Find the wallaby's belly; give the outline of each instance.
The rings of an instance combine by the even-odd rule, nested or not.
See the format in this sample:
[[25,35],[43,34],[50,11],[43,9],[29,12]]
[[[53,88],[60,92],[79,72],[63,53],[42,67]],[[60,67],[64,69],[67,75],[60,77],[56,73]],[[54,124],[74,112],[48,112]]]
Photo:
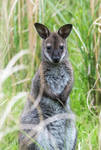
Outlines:
[[46,72],[45,73],[45,79],[47,83],[51,89],[55,94],[60,94],[64,89],[70,79],[70,77],[69,73],[68,73],[66,68],[64,67],[66,66],[60,65],[58,66],[50,67],[48,71]]
[[[28,135],[29,136],[31,135],[31,138],[33,138],[35,142],[34,144],[32,139],[32,142],[28,137],[26,142],[25,140],[25,144],[27,148],[25,150],[59,150],[72,150],[72,147],[71,149],[65,148],[66,144],[67,137],[66,133],[67,123],[67,119],[64,119],[64,118],[60,120],[53,121],[50,123],[44,126],[42,130],[36,135],[37,131],[35,134],[32,134],[33,132],[32,128],[31,130],[30,128],[24,130]],[[45,98],[45,97],[41,99],[39,106],[41,109],[41,115],[43,116],[43,120],[48,119],[48,118],[58,114],[66,113],[66,111],[59,103],[55,102],[48,98]],[[29,111],[28,114],[22,115],[21,122],[23,124],[29,124],[29,128],[30,127],[30,124],[34,126],[39,124],[40,122],[40,114],[38,114],[38,109],[36,109]],[[20,140],[23,141],[26,136],[23,133],[20,137]],[[29,146],[26,143],[30,141],[31,142]],[[24,150],[23,148],[22,150]],[[68,113],[67,114],[68,116]],[[68,146],[69,148],[69,145]]]

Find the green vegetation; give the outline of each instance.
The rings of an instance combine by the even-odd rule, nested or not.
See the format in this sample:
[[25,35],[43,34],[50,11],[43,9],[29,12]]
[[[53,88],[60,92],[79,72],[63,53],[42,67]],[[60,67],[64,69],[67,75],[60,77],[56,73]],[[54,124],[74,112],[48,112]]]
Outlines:
[[43,23],[47,26],[52,30],[56,31],[61,25],[68,23],[72,23],[74,27],[71,34],[68,39],[68,45],[69,57],[72,64],[74,70],[75,82],[74,87],[70,96],[71,98],[71,106],[77,117],[77,127],[78,133],[77,150],[101,150],[101,131],[99,127],[101,122],[99,115],[101,107],[101,44],[101,1],[99,0],[58,0],[21,0],[17,1],[17,0],[10,1],[10,0],[0,1],[0,67],[0,150],[18,150],[18,131],[19,119],[21,112],[23,109],[26,98],[26,94],[30,91],[31,80],[39,65],[41,60],[41,51],[40,47],[41,43],[38,35],[36,35],[36,32],[33,26],[34,22],[38,22]]

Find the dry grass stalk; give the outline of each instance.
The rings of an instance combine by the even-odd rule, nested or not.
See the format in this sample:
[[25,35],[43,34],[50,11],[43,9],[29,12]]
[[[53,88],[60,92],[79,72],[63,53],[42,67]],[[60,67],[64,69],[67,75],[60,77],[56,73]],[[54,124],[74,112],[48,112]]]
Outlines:
[[11,85],[13,86],[20,85],[18,84],[24,83],[31,80],[29,79],[31,78],[28,78],[21,80]]
[[[96,82],[97,80],[95,87],[96,91],[95,95],[96,93],[96,100],[95,102],[98,107],[100,107],[101,110],[101,78],[100,73],[101,69],[100,71],[101,68],[98,66],[101,66],[101,64],[99,64],[99,57],[101,54],[100,50],[100,46],[101,34],[99,29],[101,29],[101,1],[99,7],[99,8],[97,13],[96,13],[98,17],[94,22],[93,25],[94,23],[94,27],[97,26],[98,26],[98,33],[96,33],[96,30],[93,36],[94,42],[93,40],[94,44],[94,50],[95,60],[96,78]],[[99,143],[99,150],[101,150],[101,113],[100,111],[99,120],[99,127],[100,125],[99,129],[99,133],[98,137]],[[100,1],[96,0],[98,1],[92,0],[90,0],[91,12],[92,18],[94,15],[95,7],[95,3],[96,4]]]
[[[100,69],[99,68],[101,67],[99,67],[101,64],[99,64],[100,49],[100,44],[101,36],[99,30],[98,30],[98,34],[95,30],[93,37],[93,41],[94,45],[93,43],[94,50],[95,62],[96,76],[97,83],[96,81],[96,87],[94,88],[99,89],[100,87],[100,83],[101,85],[100,81],[101,83],[100,78]],[[101,16],[100,18],[101,10],[101,2],[99,6],[98,12],[96,12],[96,16],[98,16],[98,18],[94,21],[93,26],[94,24],[94,30],[97,25],[98,29],[99,29],[101,26],[100,22]],[[95,8],[97,4],[99,1],[97,0],[98,1],[92,0],[90,0],[90,5],[92,18],[94,15]],[[95,100],[95,104],[99,105],[100,103],[101,105],[101,101],[100,98],[101,100],[101,95],[100,91],[96,91],[95,96],[96,97]]]
[[[100,78],[101,80],[100,73],[100,67],[99,67],[101,64],[99,64],[99,57],[101,52],[100,51],[100,47],[101,33],[98,31],[98,34],[94,36],[97,36],[96,43],[95,47],[96,45],[95,57],[96,55],[95,59],[96,57],[96,76],[98,80],[97,84],[96,85],[97,90],[98,89],[101,88],[100,84],[101,86],[101,82]],[[96,97],[96,104],[100,105],[99,104],[101,105],[101,92],[97,92]],[[98,13],[98,18],[101,14],[101,4],[100,2]],[[98,30],[100,27],[101,30],[101,23],[100,25],[101,21],[100,19],[98,26]]]
[[8,18],[8,25],[10,22],[10,20],[13,15],[13,12],[15,8],[18,1],[19,0],[14,0],[14,1],[13,5],[11,0],[11,2],[12,6],[11,4],[11,8]]
[[[22,18],[23,20],[22,15],[22,1],[18,1],[18,15],[19,13],[18,18],[18,28],[19,32],[18,30],[19,36],[19,48],[22,49]],[[22,58],[20,62],[22,63]]]
[[3,97],[2,88],[2,86],[5,80],[15,72],[22,70],[26,68],[26,66],[22,64],[20,65],[15,65],[15,64],[23,55],[28,54],[28,51],[24,50],[21,51],[17,54],[10,60],[8,64],[4,69],[0,70],[0,97]]
[[90,3],[91,15],[94,16],[94,12],[95,0],[90,0]]
[[29,37],[29,48],[31,52],[32,56],[32,65],[31,63],[32,68],[30,69],[34,69],[33,68],[34,64],[33,66],[35,59],[35,55],[36,49],[37,39],[36,32],[34,27],[34,23],[37,22],[38,14],[39,4],[39,0],[35,0],[35,2],[32,1],[34,0],[26,0],[27,4],[26,2],[27,6],[28,14],[27,12],[28,16],[28,23]]
[[84,49],[87,54],[88,52],[88,50],[80,34],[77,29],[73,26],[73,29],[81,42]]
[[33,53],[34,47],[35,49],[34,45],[36,42],[36,40],[34,39],[36,39],[33,28],[33,5],[31,1],[30,0],[26,0],[27,2],[28,18],[28,22],[29,36],[29,47],[32,53]]
[[2,129],[4,123],[7,117],[11,111],[12,108],[17,101],[23,97],[24,97],[28,94],[26,92],[22,92],[20,93],[19,93],[11,99],[6,108],[4,114],[3,114],[1,119],[0,120],[0,129]]
[[99,118],[99,134],[98,138],[99,142],[99,150],[101,150],[101,113],[100,111]]

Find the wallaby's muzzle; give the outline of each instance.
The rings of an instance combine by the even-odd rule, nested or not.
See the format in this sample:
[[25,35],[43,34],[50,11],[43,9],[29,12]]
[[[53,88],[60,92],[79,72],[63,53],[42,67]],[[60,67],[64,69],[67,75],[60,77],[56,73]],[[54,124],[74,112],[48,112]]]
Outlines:
[[58,56],[53,56],[53,62],[55,63],[59,63],[60,59],[60,57]]

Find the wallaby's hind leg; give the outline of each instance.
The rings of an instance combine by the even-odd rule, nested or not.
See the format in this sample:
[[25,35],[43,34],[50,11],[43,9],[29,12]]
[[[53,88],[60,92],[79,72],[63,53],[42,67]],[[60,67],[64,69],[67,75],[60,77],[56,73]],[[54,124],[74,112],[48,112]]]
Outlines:
[[72,120],[68,120],[67,123],[66,137],[66,150],[75,150],[77,137],[77,131],[75,127],[75,122]]
[[75,142],[74,143],[73,150],[77,149],[76,148],[77,137],[77,133],[76,132]]
[[28,146],[27,148],[26,145],[20,145],[19,148],[19,150],[28,150]]
[[[77,138],[77,130],[75,124],[76,126],[75,122],[75,118],[70,118],[72,119],[68,119],[67,121],[66,136],[66,150],[75,150]],[[73,113],[70,107],[70,98],[68,98],[67,101],[67,108],[66,106],[68,115],[70,114],[74,114]]]
[[31,144],[30,146],[29,144],[28,150],[40,150],[38,149],[36,144]]

